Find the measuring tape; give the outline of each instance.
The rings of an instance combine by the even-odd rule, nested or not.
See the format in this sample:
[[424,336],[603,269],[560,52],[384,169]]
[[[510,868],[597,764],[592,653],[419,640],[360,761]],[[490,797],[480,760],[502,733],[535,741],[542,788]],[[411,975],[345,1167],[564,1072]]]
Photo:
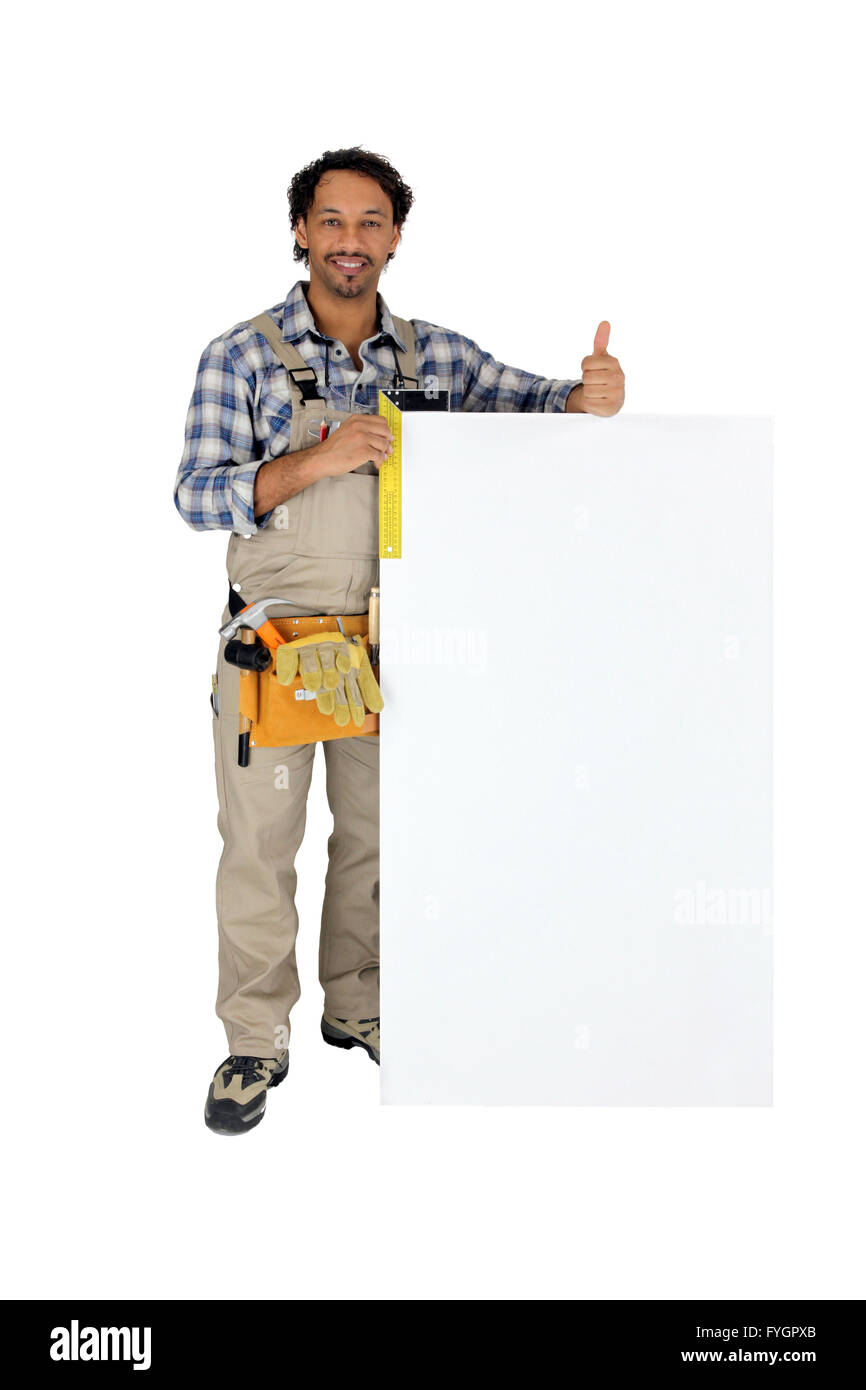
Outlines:
[[402,470],[401,429],[402,413],[396,404],[388,399],[384,392],[379,391],[379,414],[387,420],[394,439],[391,454],[381,465],[379,471],[379,558],[402,558]]

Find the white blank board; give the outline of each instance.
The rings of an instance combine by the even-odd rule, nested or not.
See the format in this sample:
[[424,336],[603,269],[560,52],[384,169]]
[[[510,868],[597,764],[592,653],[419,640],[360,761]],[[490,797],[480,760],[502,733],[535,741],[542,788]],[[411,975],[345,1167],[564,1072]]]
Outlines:
[[419,413],[403,417],[403,555],[382,563],[381,879],[382,1101],[395,1104],[752,1106],[771,1104],[771,419]]

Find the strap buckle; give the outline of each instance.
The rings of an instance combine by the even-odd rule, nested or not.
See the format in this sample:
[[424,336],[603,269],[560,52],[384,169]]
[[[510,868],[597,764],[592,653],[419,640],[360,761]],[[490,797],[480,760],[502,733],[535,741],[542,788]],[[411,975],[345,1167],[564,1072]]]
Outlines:
[[[323,399],[318,393],[316,375],[314,369],[309,367],[302,368],[287,368],[293,385],[301,395],[301,405],[305,407],[308,402]],[[298,380],[299,376],[304,372],[312,374],[312,380]]]

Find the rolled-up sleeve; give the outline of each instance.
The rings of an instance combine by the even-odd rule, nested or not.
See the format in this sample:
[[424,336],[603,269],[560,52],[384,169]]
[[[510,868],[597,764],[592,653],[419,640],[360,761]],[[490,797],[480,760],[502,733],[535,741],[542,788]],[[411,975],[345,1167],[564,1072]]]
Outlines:
[[251,385],[236,367],[226,341],[217,338],[207,345],[201,356],[186,421],[184,449],[174,488],[175,505],[184,521],[195,530],[224,529],[251,534],[267,521],[270,512],[256,521],[253,504],[255,476],[264,459],[256,457],[257,449],[252,417]]
[[464,365],[462,410],[479,412],[494,411],[529,412],[564,412],[569,392],[580,383],[580,379],[548,379],[502,363],[471,340],[465,338],[463,357]]

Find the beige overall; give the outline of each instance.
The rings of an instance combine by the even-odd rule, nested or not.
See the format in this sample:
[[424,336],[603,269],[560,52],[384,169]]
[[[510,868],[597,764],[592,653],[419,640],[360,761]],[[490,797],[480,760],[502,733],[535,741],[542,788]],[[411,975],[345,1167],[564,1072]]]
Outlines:
[[[249,767],[237,765],[239,672],[224,661],[221,641],[217,669],[217,716],[213,719],[220,830],[224,845],[218,872],[219,983],[216,1011],[225,1026],[231,1053],[274,1057],[287,1043],[290,1011],[300,994],[295,954],[297,928],[295,856],[304,836],[307,798],[316,744],[251,749]],[[275,509],[266,526],[247,538],[232,533],[227,554],[228,578],[245,603],[276,595],[291,602],[271,610],[269,617],[366,613],[370,588],[378,582],[378,471],[370,462],[352,473],[318,480]],[[353,1020],[379,1016],[379,737],[366,735],[323,741],[327,795],[333,819],[320,932],[319,974],[328,1013]],[[292,405],[289,453],[311,447],[317,439],[307,431],[322,421],[343,421],[351,415],[315,400],[305,402],[286,370],[283,388]],[[281,342],[278,327],[265,313],[252,320],[286,368],[308,368],[293,344]],[[396,329],[407,345],[407,353],[397,352],[400,369],[405,377],[415,377],[414,334],[410,323],[394,318]]]

